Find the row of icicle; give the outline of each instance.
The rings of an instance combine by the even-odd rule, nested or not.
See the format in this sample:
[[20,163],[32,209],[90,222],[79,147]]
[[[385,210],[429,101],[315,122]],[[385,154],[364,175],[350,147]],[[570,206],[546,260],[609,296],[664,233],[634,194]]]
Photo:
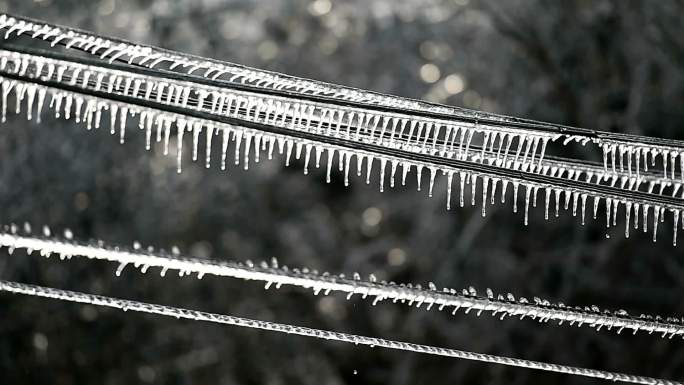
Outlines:
[[[99,92],[105,92],[168,105],[205,112],[220,116],[238,117],[243,120],[365,143],[388,146],[397,149],[461,160],[472,160],[477,153],[483,155],[488,148],[488,153],[496,153],[496,164],[506,164],[508,155],[515,152],[510,168],[530,164],[541,167],[547,143],[559,136],[547,133],[536,134],[517,129],[499,129],[485,125],[415,117],[407,114],[390,113],[328,104],[210,86],[143,75],[32,55],[0,50],[0,70],[26,77],[49,80]],[[481,151],[471,151],[474,142],[482,142]],[[482,156],[475,158],[482,162]]]
[[[649,193],[659,186],[660,195],[670,186],[671,196],[676,196],[683,183],[652,173],[639,174],[639,168],[627,163],[627,172],[621,161],[619,168],[603,168],[589,164],[574,164],[566,160],[543,161],[548,142],[560,138],[558,134],[537,134],[518,129],[511,129],[439,119],[426,119],[405,114],[390,113],[304,101],[293,101],[287,98],[209,86],[142,75],[32,55],[0,50],[0,70],[47,81],[52,80],[83,88],[186,108],[190,108],[220,116],[236,117],[251,122],[273,125],[295,130],[395,148],[400,150],[492,165],[513,170],[523,170],[566,179],[605,182],[635,191],[646,185]],[[643,153],[644,169],[648,167],[648,153]],[[586,144],[587,139],[574,138]],[[562,141],[566,145],[573,138]]]
[[507,190],[512,186],[513,211],[517,212],[520,186],[524,188],[524,223],[528,224],[529,206],[537,207],[539,191],[544,196],[545,218],[549,218],[550,209],[555,207],[556,217],[562,207],[569,211],[571,203],[573,217],[579,214],[584,224],[588,200],[593,200],[593,218],[597,217],[600,203],[604,205],[606,228],[617,226],[618,206],[622,206],[625,219],[625,235],[629,236],[632,216],[635,229],[641,227],[645,233],[648,229],[648,221],[652,221],[651,226],[655,242],[659,223],[664,221],[666,212],[671,213],[673,221],[673,243],[676,244],[676,237],[679,225],[679,218],[683,205],[663,205],[657,202],[636,200],[594,191],[589,184],[580,188],[563,188],[494,174],[478,173],[453,167],[421,162],[394,156],[379,155],[374,153],[231,125],[189,117],[182,115],[38,85],[34,83],[1,78],[3,119],[9,104],[8,96],[12,95],[16,98],[15,112],[20,113],[24,103],[28,120],[40,116],[49,96],[48,108],[53,109],[55,117],[73,118],[76,122],[84,124],[87,129],[99,128],[104,110],[108,111],[111,133],[119,133],[120,141],[124,141],[128,118],[138,118],[139,131],[145,132],[147,146],[149,149],[153,130],[156,126],[156,138],[164,143],[164,154],[168,153],[172,127],[176,132],[178,170],[180,173],[183,150],[183,137],[187,131],[192,137],[192,159],[197,160],[201,133],[205,132],[207,165],[211,157],[212,142],[215,135],[221,136],[221,168],[225,170],[229,143],[233,142],[236,165],[242,159],[246,169],[253,154],[255,163],[259,161],[261,151],[267,151],[270,159],[275,149],[285,156],[285,164],[289,165],[294,152],[295,159],[304,159],[304,171],[308,173],[309,162],[314,162],[317,168],[321,166],[322,154],[326,155],[326,180],[330,182],[334,157],[338,155],[338,169],[344,173],[344,183],[348,185],[352,159],[355,158],[357,175],[361,176],[363,163],[366,163],[366,183],[370,182],[374,161],[379,163],[380,190],[384,191],[386,175],[389,171],[389,187],[394,187],[396,174],[400,171],[403,185],[410,170],[414,168],[419,190],[422,183],[423,170],[429,173],[428,195],[432,196],[436,178],[441,174],[447,177],[447,208],[451,209],[451,195],[455,177],[459,191],[459,206],[465,206],[466,185],[470,186],[471,204],[475,205],[477,196],[481,196],[482,214],[486,214],[487,201],[494,205],[498,193],[501,201],[505,202]]
[[[673,197],[684,197],[682,183],[656,175],[633,173],[631,163],[626,174],[621,164],[618,172],[606,170],[591,164],[579,164],[558,160],[543,160],[548,140],[555,140],[557,135],[536,136],[517,130],[499,132],[491,127],[415,119],[409,116],[379,115],[367,110],[360,112],[331,109],[321,103],[313,104],[290,103],[284,98],[258,98],[254,94],[169,80],[133,74],[9,51],[0,51],[0,70],[47,81],[52,80],[83,88],[131,97],[207,112],[215,115],[238,118],[256,123],[268,124],[321,135],[327,135],[409,151],[454,159],[469,161],[569,180],[576,180],[636,191],[656,192],[662,196],[666,191]],[[482,144],[479,149],[470,148],[476,135],[481,135]],[[64,106],[66,117],[71,112],[71,104]],[[75,116],[79,118],[81,107],[77,103]]]
[[[5,30],[4,39],[22,35],[35,39],[51,42],[51,46],[62,44],[69,48],[77,48],[87,52],[98,58],[111,62],[121,60],[150,68],[163,67],[186,74],[214,80],[223,79],[232,82],[250,83],[256,88],[260,87],[277,90],[286,90],[301,94],[326,95],[341,100],[361,101],[371,106],[382,106],[413,110],[418,113],[435,112],[442,114],[453,120],[465,117],[479,116],[501,123],[521,122],[513,118],[478,112],[472,112],[385,95],[305,79],[295,78],[289,76],[228,63],[194,57],[147,46],[108,39],[84,32],[67,30],[44,23],[36,23],[8,15],[0,15],[0,31]],[[648,170],[650,157],[651,168],[655,165],[658,158],[665,178],[675,179],[676,167],[680,169],[680,177],[684,182],[684,147],[677,142],[669,141],[666,145],[656,144],[651,141],[641,142],[634,138],[604,137],[606,133],[599,133],[595,136],[588,134],[555,134],[554,137],[565,137],[564,143],[573,139],[582,143],[593,142],[604,152],[604,170],[611,168],[613,172],[626,170],[631,175],[633,163],[635,173]],[[553,126],[536,123],[527,125],[528,135],[549,135],[548,128]],[[541,125],[544,129],[537,129]]]

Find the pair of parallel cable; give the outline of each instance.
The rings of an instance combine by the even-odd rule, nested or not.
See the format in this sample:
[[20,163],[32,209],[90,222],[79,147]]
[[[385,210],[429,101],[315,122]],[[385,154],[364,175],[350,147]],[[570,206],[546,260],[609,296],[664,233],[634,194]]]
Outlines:
[[[652,231],[655,242],[659,224],[670,217],[675,247],[684,201],[684,142],[581,129],[443,106],[304,79],[136,44],[16,16],[0,15],[0,77],[3,123],[8,112],[25,113],[28,119],[40,122],[48,112],[95,130],[104,125],[123,142],[130,131],[144,134],[147,150],[153,141],[161,142],[166,155],[174,143],[180,173],[185,141],[189,141],[194,161],[204,145],[206,168],[212,164],[212,149],[218,148],[221,170],[240,164],[244,167],[278,151],[289,165],[293,157],[303,162],[305,174],[312,167],[325,167],[329,183],[334,163],[348,184],[350,172],[379,179],[380,189],[405,182],[409,173],[416,175],[419,190],[426,184],[430,197],[437,177],[447,178],[447,206],[480,203],[485,216],[487,206],[510,199],[515,213],[522,204],[527,225],[530,210],[542,198],[546,220],[564,210],[584,221],[587,215],[604,217],[607,229],[616,226],[619,215],[624,217],[626,237],[631,228]],[[596,329],[646,331],[666,337],[684,336],[684,323],[678,318],[633,317],[623,311],[602,312],[594,307],[570,307],[535,298],[534,303],[508,295],[477,296],[477,291],[429,288],[347,278],[279,267],[213,263],[137,250],[123,251],[33,235],[10,225],[0,235],[0,245],[66,257],[77,255],[120,263],[120,269],[130,264],[146,271],[150,266],[178,270],[182,274],[212,274],[265,282],[267,286],[294,285],[325,293],[336,291],[417,305],[499,315],[592,326]],[[413,350],[638,383],[676,383],[663,380],[545,364],[428,347]],[[168,308],[125,301],[4,282],[0,290],[141,310],[156,309],[169,316]],[[603,163],[548,154],[548,148],[572,145],[595,146],[603,156]],[[246,326],[251,322],[265,329],[283,331],[280,325],[203,314],[200,319]],[[370,344],[395,348],[399,342]],[[320,337],[319,330],[302,334]],[[454,187],[459,197],[451,200]]]

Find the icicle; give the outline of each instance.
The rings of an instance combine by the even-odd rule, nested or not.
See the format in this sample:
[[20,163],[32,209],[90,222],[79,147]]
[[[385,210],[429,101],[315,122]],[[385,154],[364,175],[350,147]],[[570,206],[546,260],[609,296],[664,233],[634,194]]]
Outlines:
[[168,118],[163,120],[163,137],[164,135],[163,144],[163,154],[168,156],[170,138],[172,119]]
[[421,164],[417,164],[419,165],[416,165],[416,182],[418,191],[420,191],[421,180],[423,176],[423,167],[426,167]]
[[344,160],[344,184],[345,186],[349,186],[349,173],[351,157],[351,153],[345,153]]
[[312,147],[312,145],[311,144],[307,144],[305,148],[305,152],[304,169],[304,175],[306,175],[308,174],[308,170],[310,159],[310,155]]
[[[169,119],[166,115],[162,115],[155,121],[156,125],[156,142],[161,142],[163,134],[163,129],[164,125]],[[192,125],[192,123],[188,123],[188,127]]]
[[[262,147],[266,144],[262,142],[263,135],[261,134],[256,134],[254,138],[254,161],[255,163],[259,163],[260,159],[260,152],[262,151]],[[298,154],[298,158],[299,160],[299,156]]]
[[27,92],[28,96],[27,101],[27,120],[32,120],[32,113],[35,96],[36,90],[36,86],[31,84],[28,88]]
[[124,107],[121,108],[120,113],[120,143],[123,144],[125,139],[126,117],[127,119],[128,113],[128,108],[124,106]]
[[460,172],[459,175],[460,181],[459,179],[460,185],[460,190],[459,195],[460,193],[459,201],[460,207],[464,207],[465,182],[466,174],[465,172],[464,172]]
[[428,196],[431,197],[433,196],[433,189],[437,172],[437,170],[431,167],[432,168],[429,168],[430,173],[429,188],[428,192]]
[[631,222],[630,220],[632,205],[630,202],[626,202],[625,207],[626,208],[625,213],[625,238],[629,238],[630,228]]
[[530,197],[531,190],[530,186],[525,185],[525,204],[524,221],[524,225],[527,226],[528,224],[529,213]]
[[21,104],[24,98],[26,92],[27,86],[26,84],[22,83],[18,83],[15,88],[16,110],[16,114],[20,114],[21,110]]
[[577,210],[578,204],[579,193],[578,193],[574,191],[571,193],[572,197],[573,204],[572,209],[572,216],[575,217],[576,217]]
[[51,108],[53,103],[54,101],[55,118],[60,118],[61,105],[64,97],[63,93],[53,93],[52,98],[50,105]]
[[87,129],[89,132],[92,128],[93,118],[94,112],[97,107],[96,105],[96,101],[92,100],[88,100],[85,111],[85,120]]
[[367,185],[370,184],[370,177],[372,169],[372,166],[374,159],[373,155],[369,155],[367,156],[366,175],[366,183]]
[[7,99],[10,92],[15,83],[16,82],[12,81],[3,80],[2,83],[2,118],[1,120],[4,124],[6,121]]
[[385,158],[381,158],[380,161],[380,192],[384,192],[384,182],[386,167],[387,160]]
[[359,153],[358,155],[357,153],[357,160],[356,164],[357,168],[357,176],[360,177],[361,177],[362,173],[362,169],[363,161],[365,157],[365,155]]
[[518,195],[519,187],[519,183],[517,182],[513,182],[514,187],[513,194],[513,213],[517,213],[518,209],[517,208]]
[[182,169],[182,154],[183,140],[183,136],[187,122],[183,119],[179,119],[177,122],[177,133],[178,131],[177,138],[177,173],[181,173]]
[[634,206],[634,228],[635,230],[638,229],[638,225],[639,211],[640,205],[639,203],[635,203]]
[[470,174],[471,194],[471,206],[475,206],[476,202],[476,192],[478,175],[474,174]]
[[[70,119],[71,115],[71,107],[73,102],[73,98],[71,94],[65,94],[64,97],[65,100],[64,105],[64,118],[68,120]],[[18,93],[20,89],[24,88],[18,84],[16,87],[16,89],[15,93]],[[16,113],[19,113],[19,99],[17,99],[17,108]]]
[[286,139],[286,147],[285,166],[289,168],[294,142],[294,141],[290,139]]
[[[252,140],[253,136],[249,133],[245,133],[244,137],[245,139],[244,157],[243,166],[244,170],[248,170],[249,166],[249,157]],[[290,154],[288,151],[288,155],[287,157],[288,161],[285,165],[289,165],[289,158]],[[287,147],[291,150],[291,145]],[[288,140],[288,144],[292,143]]]
[[487,198],[489,181],[489,177],[485,177],[483,178],[482,187],[482,209],[481,213],[482,217],[486,217],[486,212]]
[[[447,210],[451,210],[451,200],[452,184],[454,172],[449,171],[447,175]],[[676,226],[675,224],[675,228],[676,230]]]
[[597,219],[598,209],[598,208],[600,201],[600,197],[598,196],[594,196],[593,199],[593,219]]
[[227,151],[229,142],[230,135],[230,131],[225,127],[223,127],[222,132],[222,140],[221,161],[221,170],[225,170],[226,168]]
[[[325,150],[327,150],[327,154],[326,175],[326,183],[330,183],[331,181],[331,172],[334,154],[335,154],[335,149],[330,147]],[[369,170],[370,168],[370,162],[369,164]]]
[[80,124],[81,120],[81,110],[83,103],[83,98],[79,97],[76,97],[75,100],[76,101],[75,108],[75,122]]
[[393,188],[394,188],[395,184],[395,177],[396,171],[399,161],[394,159],[393,159],[389,162],[391,162],[390,179],[390,187]]
[[234,163],[235,165],[239,165],[240,157],[240,149],[242,144],[243,132],[244,131],[239,130],[235,130],[233,133],[233,138],[235,143],[234,158]]
[[[318,146],[315,146],[315,166],[317,169],[320,168],[320,161],[322,154],[324,150],[320,145],[316,145]],[[270,142],[269,151],[269,159],[271,159],[270,156],[273,150],[273,146],[275,139],[271,138]]]
[[121,276],[121,274],[126,266],[127,266],[127,263],[123,262],[121,263],[120,263],[115,273],[115,274],[117,277]]
[[[116,129],[115,131],[116,120],[118,113],[118,105],[114,104],[112,104],[110,108],[110,134],[114,136]],[[68,116],[65,117],[68,119]]]
[[546,187],[545,190],[545,220],[547,220],[548,222],[549,216],[548,214],[549,210],[549,203],[550,199],[551,189],[550,187]]
[[151,114],[143,113],[140,118],[140,125],[142,129],[145,129],[145,149],[149,151],[151,148],[151,130],[153,122],[153,117]]
[[201,131],[201,123],[199,122],[194,122],[189,127],[192,131],[192,161],[197,161],[198,153],[198,146],[199,138]]
[[678,225],[680,213],[680,211],[676,209],[674,209],[673,211],[672,209],[673,215],[673,246],[677,246],[677,239]]
[[654,222],[653,231],[653,242],[656,242],[657,230],[659,222],[659,219],[661,208],[657,206],[654,206],[654,219],[653,224]]
[[502,204],[505,203],[507,190],[509,183],[509,181],[505,179],[502,179],[501,183],[502,183],[501,197],[500,201]]

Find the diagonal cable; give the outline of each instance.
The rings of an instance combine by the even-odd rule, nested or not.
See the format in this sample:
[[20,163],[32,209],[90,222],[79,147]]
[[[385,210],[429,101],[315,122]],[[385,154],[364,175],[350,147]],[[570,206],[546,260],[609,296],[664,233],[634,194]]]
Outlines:
[[458,350],[345,333],[324,330],[286,324],[204,312],[154,304],[95,295],[0,280],[0,291],[92,305],[117,309],[165,316],[196,321],[210,322],[270,331],[362,345],[463,359],[573,375],[638,384],[663,385],[681,385],[681,382],[642,376],[562,365]]
[[[532,319],[545,323],[553,321],[563,324],[590,327],[598,330],[614,330],[619,334],[625,329],[635,334],[639,331],[658,334],[662,337],[684,336],[684,319],[655,317],[644,315],[637,317],[631,316],[624,310],[615,311],[601,310],[595,306],[569,306],[561,303],[553,304],[546,300],[535,297],[533,303],[522,297],[517,299],[511,294],[495,296],[489,288],[486,296],[479,296],[473,287],[459,291],[452,288],[439,289],[431,282],[423,289],[421,285],[403,284],[382,281],[378,282],[373,275],[364,281],[357,272],[349,279],[342,274],[338,275],[282,266],[274,258],[271,263],[231,262],[183,257],[179,255],[142,249],[139,244],[132,250],[120,247],[108,247],[102,242],[82,244],[69,239],[61,239],[48,236],[40,237],[18,234],[18,226],[12,225],[0,232],[0,246],[5,246],[12,252],[17,249],[24,249],[31,253],[36,252],[45,257],[56,255],[61,259],[70,259],[75,256],[118,263],[116,275],[120,275],[127,266],[132,266],[144,274],[151,268],[160,268],[160,275],[164,276],[170,271],[177,271],[179,276],[194,274],[200,279],[206,275],[264,282],[266,289],[288,285],[312,290],[315,295],[337,292],[346,293],[349,300],[354,294],[366,299],[372,299],[373,306],[382,301],[401,302],[411,306],[450,311],[452,315],[461,310],[466,314],[472,312],[478,316],[486,312],[503,320],[506,316]],[[45,228],[43,233],[50,234],[49,229]],[[73,237],[72,232],[67,232],[69,238]]]
[[652,167],[659,161],[665,177],[675,179],[675,169],[679,168],[679,174],[684,182],[684,145],[680,141],[613,133],[558,125],[444,106],[301,78],[171,51],[155,47],[131,43],[124,40],[107,37],[68,27],[53,25],[27,18],[9,15],[0,15],[0,30],[5,30],[4,39],[23,35],[35,40],[47,41],[52,46],[58,45],[82,51],[109,62],[122,61],[139,66],[168,69],[183,74],[192,79],[202,79],[220,84],[240,84],[244,86],[281,94],[306,96],[337,103],[374,106],[397,111],[408,110],[417,115],[457,119],[472,123],[492,124],[499,127],[516,127],[542,134],[555,134],[555,139],[563,139],[563,143],[577,141],[585,144],[589,142],[597,146],[604,153],[604,168],[621,169],[628,165],[634,168],[636,173],[648,170],[650,161]]
[[[410,170],[414,169],[419,187],[424,170],[429,178],[428,194],[432,195],[435,180],[440,174],[447,176],[447,207],[451,206],[451,187],[455,178],[460,185],[460,206],[464,205],[466,184],[470,186],[471,204],[480,196],[484,216],[488,201],[505,200],[508,188],[512,186],[514,207],[516,212],[519,187],[524,189],[525,224],[530,205],[536,207],[538,192],[543,195],[546,219],[555,204],[557,214],[561,206],[568,211],[571,202],[573,216],[579,212],[583,223],[587,209],[587,200],[593,200],[593,216],[597,217],[600,204],[608,228],[617,225],[618,209],[624,213],[627,237],[633,217],[635,227],[647,231],[651,220],[654,240],[660,223],[668,212],[673,220],[674,243],[684,200],[676,196],[682,186],[648,175],[648,192],[638,189],[647,177],[610,174],[593,165],[552,158],[544,163],[544,138],[509,132],[502,135],[496,150],[494,140],[483,142],[479,151],[469,147],[477,127],[446,126],[444,139],[439,142],[427,135],[435,126],[377,114],[374,119],[362,112],[346,121],[334,119],[342,115],[324,106],[307,106],[285,99],[270,99],[263,95],[201,85],[175,78],[162,77],[147,70],[129,71],[119,68],[81,64],[71,61],[2,49],[0,53],[0,74],[5,77],[2,82],[3,121],[8,107],[8,97],[13,94],[17,102],[15,111],[19,112],[25,99],[28,119],[32,118],[35,101],[38,120],[48,96],[52,97],[48,107],[54,109],[56,117],[73,118],[90,128],[99,127],[103,115],[108,114],[112,133],[118,132],[123,142],[129,116],[138,119],[138,126],[145,133],[148,149],[155,125],[158,141],[164,140],[166,154],[173,127],[177,132],[179,171],[184,133],[190,132],[193,140],[193,159],[197,158],[199,136],[205,133],[207,152],[210,156],[213,137],[222,132],[222,168],[226,167],[226,150],[231,139],[235,144],[236,164],[240,159],[240,147],[244,149],[244,167],[248,165],[252,148],[256,162],[267,146],[270,159],[276,144],[281,153],[285,152],[287,165],[293,153],[297,159],[304,157],[305,173],[313,157],[318,168],[322,155],[326,153],[328,182],[335,154],[346,184],[354,157],[359,176],[365,160],[367,182],[369,182],[374,161],[379,163],[380,190],[384,189],[386,173],[392,188],[399,169],[403,185]],[[671,187],[671,195],[653,193],[654,186],[660,186],[660,193]],[[517,151],[508,149],[513,140],[518,140]],[[404,127],[395,136],[396,126]],[[371,126],[356,124],[372,122]]]

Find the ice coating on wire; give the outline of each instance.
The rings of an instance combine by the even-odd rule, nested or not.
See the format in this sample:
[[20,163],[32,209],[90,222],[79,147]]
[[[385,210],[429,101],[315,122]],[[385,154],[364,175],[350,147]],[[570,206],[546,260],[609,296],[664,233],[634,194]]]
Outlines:
[[[211,158],[212,139],[221,134],[221,168],[225,170],[228,146],[233,140],[236,165],[241,161],[241,150],[244,157],[243,164],[246,169],[253,153],[255,163],[259,161],[260,152],[267,150],[270,159],[276,146],[281,154],[286,153],[285,164],[289,165],[292,154],[297,159],[304,158],[304,173],[308,171],[309,164],[315,161],[316,167],[320,167],[322,155],[326,154],[327,179],[329,183],[334,156],[338,154],[338,169],[344,172],[346,185],[349,180],[352,159],[356,159],[357,173],[360,177],[364,161],[366,165],[366,182],[369,183],[374,161],[379,161],[380,191],[384,189],[386,175],[389,171],[389,185],[394,188],[396,175],[401,172],[401,183],[405,183],[409,171],[414,168],[419,188],[424,170],[428,173],[429,181],[428,195],[432,195],[433,187],[439,173],[447,177],[447,209],[451,207],[451,195],[454,178],[460,185],[460,206],[464,205],[466,184],[470,186],[471,204],[475,204],[477,196],[481,196],[482,214],[485,215],[488,202],[494,203],[498,193],[503,203],[509,186],[513,191],[513,211],[517,213],[519,188],[523,186],[525,221],[527,225],[530,204],[536,208],[538,192],[543,192],[546,219],[555,202],[556,216],[562,206],[567,211],[572,201],[572,215],[581,214],[583,224],[588,199],[593,199],[593,215],[596,219],[600,203],[604,208],[607,229],[616,226],[619,205],[625,214],[625,235],[629,237],[630,219],[633,211],[635,228],[639,228],[639,218],[643,230],[648,231],[648,221],[652,220],[653,237],[655,241],[659,222],[663,221],[667,212],[672,213],[674,244],[679,223],[679,214],[684,207],[684,201],[671,199],[663,202],[656,194],[641,194],[639,199],[624,197],[621,189],[611,186],[610,191],[598,190],[593,183],[574,183],[573,179],[565,180],[572,187],[567,187],[558,182],[551,184],[530,181],[531,176],[512,177],[497,171],[496,166],[480,172],[439,163],[441,158],[431,158],[426,154],[419,160],[404,156],[402,152],[374,144],[364,143],[370,150],[358,149],[359,143],[341,137],[327,144],[328,136],[306,133],[311,139],[300,138],[285,131],[276,125],[269,125],[269,120],[278,120],[278,115],[261,117],[261,124],[248,128],[119,101],[8,78],[1,78],[2,92],[2,116],[5,120],[10,94],[16,98],[15,112],[19,113],[24,103],[28,119],[40,119],[47,97],[51,98],[47,107],[54,110],[55,117],[73,118],[78,123],[82,123],[89,129],[98,128],[104,114],[109,115],[110,132],[119,134],[120,141],[124,141],[128,118],[137,118],[139,130],[145,133],[148,149],[155,127],[157,141],[164,141],[164,153],[168,153],[172,128],[176,131],[178,170],[181,169],[183,137],[186,132],[191,132],[193,159],[197,159],[201,133],[206,135],[207,166]],[[224,113],[232,119],[238,119],[238,124],[253,124],[238,118],[243,114],[257,114],[247,98],[242,113],[238,104],[226,103]],[[12,67],[16,76],[26,76],[29,66],[25,60],[14,62],[0,58],[0,71]],[[107,84],[107,90],[122,89],[124,94],[128,88],[140,92],[141,85],[130,79],[118,78]],[[183,108],[185,87],[178,92],[168,94],[167,99],[179,100]],[[67,69],[52,68],[58,79]],[[77,77],[72,77],[69,86],[78,90]],[[38,81],[43,73],[42,68],[33,74]],[[280,133],[262,131],[271,127]],[[95,88],[105,86],[96,79]],[[144,92],[152,98],[151,87]],[[86,85],[90,76],[84,74]],[[549,168],[554,173],[558,168]],[[47,65],[47,76],[51,71]]]
[[[651,173],[632,173],[632,166],[613,171],[590,163],[572,164],[567,159],[544,159],[546,144],[558,138],[557,134],[531,134],[521,129],[489,127],[485,124],[471,124],[462,122],[422,118],[400,113],[389,113],[327,104],[197,84],[191,82],[155,77],[10,51],[0,50],[0,69],[45,81],[52,80],[95,90],[151,101],[161,102],[181,108],[189,108],[221,116],[235,115],[247,121],[277,124],[291,130],[342,137],[346,139],[395,148],[401,150],[468,161],[555,177],[608,185],[636,191],[640,190],[682,197],[682,183]],[[474,138],[479,136],[482,142],[475,145]]]
[[357,273],[352,280],[342,275],[319,274],[308,269],[291,269],[286,266],[281,266],[274,260],[269,264],[226,262],[192,258],[184,258],[159,252],[146,251],[137,244],[133,250],[107,247],[102,243],[95,245],[78,244],[72,240],[73,234],[68,230],[66,239],[46,238],[51,232],[44,229],[45,238],[18,234],[18,226],[12,225],[0,234],[0,246],[7,246],[10,250],[23,249],[48,257],[54,254],[63,259],[69,259],[74,256],[82,256],[90,259],[111,261],[119,264],[115,275],[120,275],[127,266],[132,266],[145,273],[151,268],[161,268],[161,275],[165,275],[170,271],[177,271],[180,276],[196,274],[199,279],[206,275],[261,281],[265,283],[265,288],[289,285],[313,290],[314,294],[336,292],[346,293],[349,300],[354,294],[372,299],[374,305],[381,301],[398,301],[413,306],[450,311],[454,314],[461,309],[467,314],[472,311],[479,316],[484,311],[502,319],[507,316],[534,319],[540,322],[554,321],[563,324],[592,327],[598,330],[615,330],[618,334],[625,330],[635,332],[640,331],[658,334],[662,337],[684,336],[684,319],[645,316],[633,317],[623,310],[614,312],[602,311],[595,306],[577,307],[555,304],[535,297],[533,303],[522,297],[517,299],[511,294],[495,296],[491,290],[487,289],[487,297],[478,296],[472,287],[461,292],[448,288],[440,290],[431,282],[425,289],[418,285],[378,282],[372,275],[366,282]]
[[655,378],[591,369],[478,353],[371,337],[258,320],[198,311],[89,294],[0,280],[0,291],[61,300],[98,306],[185,319],[196,321],[202,321],[251,328],[355,344],[450,357],[463,359],[566,374],[639,384],[664,385],[681,385],[681,382]]
[[[637,229],[642,217],[642,230],[648,231],[648,221],[652,221],[653,240],[668,211],[673,219],[673,241],[675,245],[680,213],[683,206],[681,183],[671,181],[667,176],[640,175],[638,166],[633,174],[629,159],[626,173],[622,161],[619,169],[596,166],[555,159],[543,161],[547,143],[560,138],[559,134],[529,132],[516,128],[494,128],[483,125],[425,119],[408,115],[380,113],[372,110],[341,108],[324,104],[220,88],[171,79],[147,76],[4,50],[0,52],[0,71],[37,82],[51,82],[83,92],[106,93],[106,97],[124,97],[136,104],[116,102],[70,91],[52,89],[50,107],[55,109],[55,116],[83,120],[88,128],[98,128],[104,111],[109,111],[110,131],[124,141],[127,118],[138,116],[138,127],[145,131],[148,150],[155,126],[157,141],[164,140],[164,153],[168,152],[172,126],[177,127],[178,171],[181,167],[183,134],[192,131],[192,159],[197,160],[199,137],[206,134],[206,166],[210,164],[212,138],[223,131],[221,167],[226,168],[226,151],[231,138],[235,143],[236,165],[240,160],[240,148],[244,140],[244,167],[248,167],[252,144],[255,162],[259,160],[259,152],[267,147],[271,158],[276,140],[281,153],[286,149],[288,166],[293,150],[298,160],[304,151],[305,174],[314,151],[317,168],[323,153],[327,153],[327,181],[329,181],[333,157],[338,154],[338,166],[348,184],[352,158],[356,158],[357,174],[361,176],[362,162],[366,160],[366,180],[369,184],[373,160],[379,160],[380,191],[384,189],[387,170],[390,187],[394,187],[396,175],[400,168],[403,185],[411,168],[415,168],[419,190],[424,169],[429,173],[428,195],[432,195],[433,187],[438,174],[447,175],[447,209],[451,207],[451,193],[454,176],[460,180],[460,206],[464,205],[465,183],[471,186],[471,203],[475,204],[477,195],[482,191],[482,215],[486,214],[487,201],[495,202],[497,186],[503,203],[508,185],[513,184],[513,211],[517,211],[518,185],[525,187],[525,225],[528,221],[529,204],[536,208],[538,191],[543,193],[546,220],[554,202],[557,217],[561,206],[568,211],[571,200],[573,216],[581,205],[581,217],[584,224],[587,199],[593,199],[593,215],[595,219],[601,204],[608,229],[617,225],[618,210],[623,209],[625,221],[625,235],[629,236],[631,214]],[[3,120],[6,114],[8,96],[15,91],[18,112],[26,95],[27,118],[31,120],[34,100],[38,101],[37,116],[39,120],[46,88],[18,80],[2,80]],[[415,153],[440,162],[444,159],[452,159],[532,174],[515,178],[411,160]],[[238,119],[240,124],[256,125],[258,131],[228,130],[205,119],[181,116],[196,111],[218,118]],[[376,150],[389,149],[395,157],[358,150],[355,145],[375,146]],[[180,110],[181,115],[143,107],[147,103],[157,103],[162,108],[169,106]],[[269,126],[284,130],[282,135],[259,134],[258,130]],[[551,184],[529,182],[536,174],[552,179]],[[635,198],[627,198],[622,191],[647,193]],[[326,141],[350,143],[345,147],[323,145]],[[666,193],[674,198],[666,202],[652,197]],[[304,134],[315,139],[310,141],[287,138]],[[474,147],[473,138],[476,134],[482,136],[479,148]],[[581,188],[567,188],[568,183]]]
[[252,84],[256,86],[277,90],[287,90],[302,94],[323,95],[342,100],[361,101],[375,105],[438,112],[449,114],[476,116],[487,116],[504,121],[507,117],[397,97],[359,89],[253,68],[233,63],[219,61],[166,50],[155,47],[132,43],[119,39],[100,37],[88,32],[75,30],[71,28],[51,25],[43,22],[35,22],[26,18],[2,14],[0,18],[0,31],[5,30],[4,39],[10,39],[13,33],[50,42],[52,47],[59,44],[69,48],[80,49],[109,62],[122,61],[152,68],[165,66],[170,70],[194,76],[231,83]]
[[90,33],[52,25],[23,18],[2,14],[0,18],[0,30],[6,30],[3,37],[7,39],[22,35],[50,42],[51,47],[60,44],[68,48],[77,48],[109,62],[120,60],[150,68],[161,67],[179,71],[190,76],[197,76],[213,80],[220,79],[276,90],[288,89],[301,94],[324,95],[337,100],[361,101],[366,104],[409,109],[415,112],[433,112],[455,117],[481,117],[509,124],[522,124],[531,133],[557,132],[564,138],[563,142],[574,141],[595,143],[603,152],[603,165],[605,170],[634,172],[638,174],[659,164],[664,178],[675,179],[677,173],[684,182],[684,145],[680,142],[635,136],[617,135],[593,130],[575,129],[542,123],[418,102],[413,100],[324,83],[214,60],[196,57],[161,49],[98,36]]

